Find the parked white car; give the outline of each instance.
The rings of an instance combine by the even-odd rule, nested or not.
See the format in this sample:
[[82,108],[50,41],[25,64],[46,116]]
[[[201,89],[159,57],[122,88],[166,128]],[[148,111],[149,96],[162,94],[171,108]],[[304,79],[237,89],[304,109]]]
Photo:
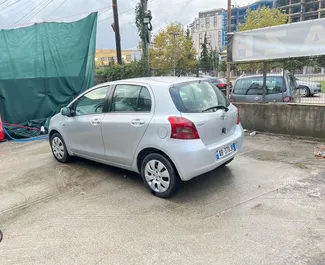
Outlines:
[[321,93],[322,91],[322,87],[321,83],[317,82],[313,82],[309,81],[300,80],[296,78],[296,81],[297,85],[300,90],[300,95],[304,97],[307,97],[315,95],[313,94]]

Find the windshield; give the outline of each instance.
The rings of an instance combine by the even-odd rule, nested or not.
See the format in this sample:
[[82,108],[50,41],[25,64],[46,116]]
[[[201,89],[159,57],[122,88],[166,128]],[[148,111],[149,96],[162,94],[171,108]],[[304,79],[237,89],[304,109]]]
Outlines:
[[217,87],[206,81],[198,81],[200,82],[195,82],[180,84],[171,88],[170,89],[170,93],[174,103],[176,107],[180,112],[187,113],[198,113],[203,111],[209,108],[220,106],[228,107],[230,103],[221,91]]
[[[263,78],[262,76],[259,76],[255,77],[251,77],[239,79],[236,83],[233,92],[234,94],[245,95],[263,95]],[[284,84],[284,80],[282,76],[267,76],[266,81],[266,94],[272,94],[281,93],[286,91],[286,88]]]

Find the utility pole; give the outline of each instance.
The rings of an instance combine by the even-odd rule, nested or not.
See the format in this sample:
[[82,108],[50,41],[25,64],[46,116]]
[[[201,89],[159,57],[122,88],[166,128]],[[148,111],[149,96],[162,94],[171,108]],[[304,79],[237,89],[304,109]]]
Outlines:
[[176,76],[176,36],[178,36],[181,34],[177,33],[173,32],[175,33],[170,33],[170,35],[173,35],[173,60],[174,72],[174,76]]
[[[144,35],[142,39],[143,40],[144,56],[147,62],[148,68],[149,66],[149,51],[147,35],[148,29],[148,24],[145,24],[143,20],[142,23],[142,25],[144,34],[142,35]],[[147,14],[146,13],[148,9],[148,0],[141,0],[142,10],[143,8],[143,14]]]
[[112,0],[112,4],[114,19],[114,28],[115,34],[116,48],[117,60],[118,64],[122,65],[121,47],[121,42],[119,25],[118,12],[117,4],[117,0]]
[[[227,36],[228,34],[228,37],[231,32],[231,0],[228,0],[227,18]],[[230,69],[230,60],[229,62],[227,58],[227,94],[226,92],[227,98],[229,98],[230,90]],[[227,42],[227,47],[229,44],[229,42]],[[228,58],[229,58],[228,54],[227,57]]]
[[152,28],[151,22],[152,18],[151,12],[152,11],[148,10],[148,0],[141,0],[141,2],[140,2],[142,10],[141,10],[143,15],[141,23],[142,25],[142,35],[141,40],[142,38],[143,52],[144,53],[143,55],[147,63],[148,69],[150,69],[149,54],[149,47],[150,39]]

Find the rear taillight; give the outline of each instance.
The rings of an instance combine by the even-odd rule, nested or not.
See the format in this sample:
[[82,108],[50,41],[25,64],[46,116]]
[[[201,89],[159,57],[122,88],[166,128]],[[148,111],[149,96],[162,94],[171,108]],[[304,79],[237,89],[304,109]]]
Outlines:
[[231,102],[235,102],[235,99],[231,97],[230,97],[229,101]]
[[291,97],[284,97],[283,100],[283,102],[291,102]]
[[219,84],[216,86],[220,89],[222,89],[226,87],[226,84],[222,83],[223,84]]
[[237,111],[237,120],[236,124],[239,125],[240,123],[240,113],[238,108]]
[[200,139],[198,132],[193,122],[192,122],[186,118],[173,116],[168,118],[169,121],[171,125],[171,138],[178,139]]

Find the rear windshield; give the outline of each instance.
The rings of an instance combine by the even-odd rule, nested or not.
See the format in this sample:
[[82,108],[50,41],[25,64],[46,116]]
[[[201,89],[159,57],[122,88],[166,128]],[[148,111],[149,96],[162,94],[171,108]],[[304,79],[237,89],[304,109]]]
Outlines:
[[[253,77],[245,78],[237,80],[237,81],[233,90],[234,95],[235,94],[244,95],[263,95],[263,78],[262,76],[260,77]],[[284,85],[284,81],[283,76],[267,76],[266,81],[266,94],[274,94],[281,93],[286,91],[286,86]]]
[[228,107],[230,103],[221,91],[217,87],[206,81],[198,81],[196,82],[186,83],[175,86],[170,88],[170,93],[174,103],[176,107],[180,112],[187,113],[198,113],[209,108],[217,106],[223,106]]

